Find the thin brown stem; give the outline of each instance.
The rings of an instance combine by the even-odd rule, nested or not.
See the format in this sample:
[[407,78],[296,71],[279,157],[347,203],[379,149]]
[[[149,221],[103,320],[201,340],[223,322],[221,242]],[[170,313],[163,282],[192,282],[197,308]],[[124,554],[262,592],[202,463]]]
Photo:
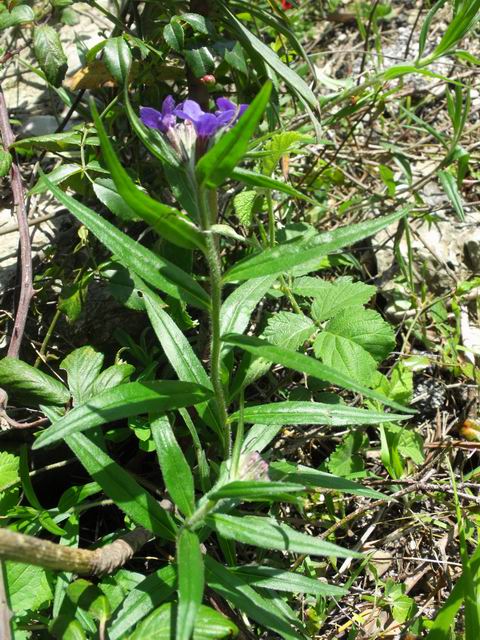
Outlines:
[[[8,350],[8,356],[17,358],[20,350],[31,300],[34,294],[33,285],[33,275],[31,246],[25,201],[25,195],[19,165],[14,153],[13,159],[10,171],[10,180],[13,198],[13,203],[17,219],[20,238],[19,242],[20,252],[21,280],[20,294],[11,338]],[[15,139],[10,123],[6,104],[3,92],[0,86],[0,131],[5,152],[9,150]]]

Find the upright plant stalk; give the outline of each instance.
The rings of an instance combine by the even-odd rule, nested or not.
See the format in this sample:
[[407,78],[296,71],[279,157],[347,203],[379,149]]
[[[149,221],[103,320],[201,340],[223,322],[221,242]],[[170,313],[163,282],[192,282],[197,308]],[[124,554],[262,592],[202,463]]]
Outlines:
[[231,454],[231,429],[228,420],[225,397],[221,379],[221,350],[220,315],[222,300],[222,283],[221,262],[217,240],[210,230],[211,225],[216,217],[213,205],[215,193],[200,187],[198,197],[202,228],[206,232],[206,240],[207,248],[206,255],[209,269],[210,281],[211,310],[210,315],[211,332],[210,343],[210,375],[217,403],[224,439],[223,443],[226,456]]

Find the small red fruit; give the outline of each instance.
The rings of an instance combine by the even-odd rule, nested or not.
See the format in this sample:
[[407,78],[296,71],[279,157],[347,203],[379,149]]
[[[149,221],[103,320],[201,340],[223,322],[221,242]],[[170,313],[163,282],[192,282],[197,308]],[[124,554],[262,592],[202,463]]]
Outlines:
[[207,74],[200,78],[200,81],[204,84],[208,85],[212,85],[216,83],[216,79],[214,75],[210,74]]

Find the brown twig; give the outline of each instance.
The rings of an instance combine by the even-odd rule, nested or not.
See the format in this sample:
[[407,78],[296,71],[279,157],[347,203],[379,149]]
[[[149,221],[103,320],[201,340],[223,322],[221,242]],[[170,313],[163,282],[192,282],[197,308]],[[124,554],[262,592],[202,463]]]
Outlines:
[[114,541],[114,542],[93,550],[72,548],[28,535],[22,534],[6,529],[0,529],[0,559],[13,561],[40,566],[46,569],[71,572],[81,575],[100,575],[109,574],[121,567],[140,549],[153,537],[151,532],[143,528],[137,528]]
[[[31,247],[25,202],[25,197],[20,170],[16,157],[14,156],[10,171],[10,180],[13,198],[13,203],[17,218],[20,238],[19,243],[20,248],[21,284],[19,300],[12,334],[8,350],[8,356],[17,358],[18,356],[24,332],[30,303],[34,294],[33,285],[33,276]],[[3,91],[0,86],[0,131],[4,148],[7,152],[15,139],[10,123]]]

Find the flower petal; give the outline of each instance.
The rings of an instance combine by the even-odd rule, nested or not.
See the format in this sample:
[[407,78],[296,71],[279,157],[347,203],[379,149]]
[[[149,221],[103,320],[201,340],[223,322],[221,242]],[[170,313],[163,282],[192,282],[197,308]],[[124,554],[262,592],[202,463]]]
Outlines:
[[162,107],[162,113],[164,116],[173,114],[173,112],[175,108],[175,102],[174,98],[170,95],[168,96],[167,96],[163,102]]
[[214,114],[209,113],[205,113],[194,123],[198,136],[203,137],[210,137],[214,135],[222,125],[222,124]]
[[195,123],[204,115],[205,115],[200,106],[196,101],[191,100],[187,100],[177,108],[173,113],[180,118],[190,120]]
[[140,117],[143,124],[151,128],[157,129],[161,130],[162,122],[162,114],[158,110],[148,107],[140,107]]
[[216,99],[216,103],[219,112],[232,111],[236,111],[237,107],[234,103],[227,98],[223,97]]

